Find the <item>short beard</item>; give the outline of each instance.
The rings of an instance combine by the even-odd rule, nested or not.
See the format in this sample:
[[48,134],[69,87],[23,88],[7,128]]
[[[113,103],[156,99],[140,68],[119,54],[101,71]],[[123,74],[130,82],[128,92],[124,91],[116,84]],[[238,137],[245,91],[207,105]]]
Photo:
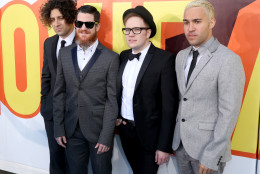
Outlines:
[[97,33],[96,32],[88,36],[89,37],[83,37],[85,38],[80,37],[78,33],[84,33],[89,34],[91,33],[87,31],[83,31],[79,30],[80,31],[76,32],[75,40],[76,44],[77,44],[84,50],[85,50],[96,41],[97,37]]

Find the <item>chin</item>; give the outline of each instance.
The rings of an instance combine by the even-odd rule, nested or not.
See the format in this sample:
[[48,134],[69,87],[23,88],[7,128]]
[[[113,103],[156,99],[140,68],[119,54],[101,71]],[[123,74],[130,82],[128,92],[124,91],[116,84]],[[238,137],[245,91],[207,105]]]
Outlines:
[[189,44],[192,46],[196,46],[197,44],[197,43],[193,41],[189,41]]
[[135,46],[135,44],[130,44],[132,43],[128,44],[128,45],[130,48],[134,48]]

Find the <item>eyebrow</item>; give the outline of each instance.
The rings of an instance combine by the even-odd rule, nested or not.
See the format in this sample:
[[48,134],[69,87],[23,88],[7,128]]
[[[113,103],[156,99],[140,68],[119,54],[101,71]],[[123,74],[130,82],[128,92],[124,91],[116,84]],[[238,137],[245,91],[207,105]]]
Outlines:
[[[190,21],[201,21],[203,19],[199,18],[195,18],[197,19],[193,19]],[[189,20],[187,19],[183,19],[183,22],[189,22]]]

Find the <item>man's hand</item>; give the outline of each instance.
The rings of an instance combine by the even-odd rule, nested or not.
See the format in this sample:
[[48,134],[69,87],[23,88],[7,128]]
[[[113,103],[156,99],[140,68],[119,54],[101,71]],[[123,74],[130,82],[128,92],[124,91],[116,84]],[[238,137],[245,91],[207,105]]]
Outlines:
[[199,174],[206,174],[213,173],[213,170],[210,169],[200,163],[199,164]]
[[96,148],[98,148],[97,154],[101,154],[108,151],[110,148],[109,147],[99,143],[97,143],[95,147]]
[[157,150],[155,156],[155,162],[159,165],[163,164],[164,163],[169,161],[169,155],[170,157],[169,153],[164,152],[159,150]]
[[121,120],[123,119],[117,119],[116,124],[116,126],[118,126],[123,123],[125,126],[126,124],[126,122],[124,121]]
[[67,143],[66,138],[65,136],[60,136],[62,137],[57,137],[56,140],[59,145],[65,148],[66,148],[66,145],[65,144]]

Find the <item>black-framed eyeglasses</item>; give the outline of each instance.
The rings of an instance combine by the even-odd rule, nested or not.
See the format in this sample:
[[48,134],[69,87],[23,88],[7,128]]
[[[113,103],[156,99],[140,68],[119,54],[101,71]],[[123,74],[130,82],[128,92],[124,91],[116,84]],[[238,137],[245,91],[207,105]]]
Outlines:
[[122,30],[123,34],[128,35],[129,35],[131,31],[135,34],[139,34],[143,31],[141,30],[147,30],[152,28],[145,28],[139,27],[135,27],[133,28],[122,28]]
[[95,24],[98,24],[98,22],[86,22],[78,21],[79,20],[75,21],[75,25],[77,28],[81,28],[83,25],[84,23],[86,27],[86,28],[91,29],[93,28]]

